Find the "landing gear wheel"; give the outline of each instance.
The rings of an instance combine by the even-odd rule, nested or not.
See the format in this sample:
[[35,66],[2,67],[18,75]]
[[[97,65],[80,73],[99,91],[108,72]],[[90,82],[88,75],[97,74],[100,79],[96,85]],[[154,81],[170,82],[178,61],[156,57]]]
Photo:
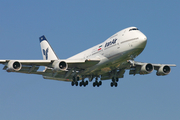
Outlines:
[[93,83],[93,87],[97,86],[98,87],[102,85],[102,81],[98,81],[100,82],[96,81],[94,82]]
[[110,86],[113,87],[113,86],[117,87],[118,86],[117,82],[111,82]]
[[110,85],[112,88],[114,84],[113,83],[112,81]]
[[117,81],[115,84],[115,87],[117,87]]
[[120,81],[118,80],[120,79],[116,78],[116,82]]
[[88,81],[86,80],[87,81],[81,80],[83,81],[79,82],[79,86],[82,87],[82,86],[86,87],[87,84],[88,86]]
[[74,86],[74,82],[72,80],[71,85]]
[[78,82],[75,82],[76,86],[78,86]]
[[86,81],[85,84],[88,85],[88,81]]
[[82,82],[80,82],[79,86],[81,87],[82,86]]
[[84,87],[86,87],[86,82],[83,82]]
[[96,85],[94,81],[93,83],[93,87],[97,86]]
[[102,85],[102,81],[99,81],[99,85]]

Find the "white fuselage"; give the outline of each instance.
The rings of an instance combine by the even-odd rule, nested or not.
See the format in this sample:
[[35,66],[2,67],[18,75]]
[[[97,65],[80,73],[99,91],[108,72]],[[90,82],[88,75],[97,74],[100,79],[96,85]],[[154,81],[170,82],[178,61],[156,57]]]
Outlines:
[[88,73],[89,75],[92,74],[100,74],[98,75],[105,73],[110,70],[116,68],[120,68],[122,67],[122,63],[128,61],[126,60],[131,60],[133,59],[142,52],[146,45],[147,39],[147,37],[135,27],[131,27],[127,28],[118,32],[103,42],[91,48],[84,51],[69,58],[68,59],[92,59],[98,59],[102,60],[95,66],[91,68],[87,69],[83,72],[83,74]]

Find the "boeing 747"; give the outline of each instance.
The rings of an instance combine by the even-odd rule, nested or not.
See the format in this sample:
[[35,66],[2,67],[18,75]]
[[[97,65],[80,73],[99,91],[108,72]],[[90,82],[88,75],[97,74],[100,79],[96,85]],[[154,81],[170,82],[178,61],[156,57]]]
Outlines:
[[[5,65],[4,66],[3,70],[6,70],[8,72],[16,72],[21,73],[42,75],[44,79],[49,79],[63,81],[71,82],[71,86],[85,86],[94,79],[93,85],[98,87],[102,85],[102,80],[111,80],[110,86],[113,87],[113,86],[117,87],[119,78],[123,78],[126,70],[129,70],[129,74],[132,75],[140,74],[141,75],[150,74],[153,70],[157,70],[156,75],[161,76],[168,75],[172,69],[169,67],[177,66],[174,64],[156,64],[141,62],[134,61],[135,58],[143,51],[145,47],[147,42],[147,38],[138,28],[134,27],[130,27],[120,31],[113,35],[103,42],[95,46],[73,56],[69,58],[65,59],[59,59],[55,53],[44,35],[39,38],[43,59],[44,60],[0,60],[0,63]],[[38,71],[40,66],[45,66],[45,69],[42,71]]]

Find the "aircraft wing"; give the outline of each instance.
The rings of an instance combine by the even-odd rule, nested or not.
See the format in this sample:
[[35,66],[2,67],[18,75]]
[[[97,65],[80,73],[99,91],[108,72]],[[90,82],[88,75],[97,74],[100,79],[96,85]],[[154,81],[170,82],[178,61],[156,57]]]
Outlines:
[[[6,70],[8,72],[17,72],[24,73],[35,74],[39,74],[43,75],[48,72],[48,73],[59,72],[65,71],[66,72],[72,69],[76,68],[76,70],[82,70],[89,67],[96,65],[101,60],[91,60],[79,59],[73,60],[69,59],[65,59],[63,60],[0,60],[0,64],[4,64],[4,66],[3,70]],[[44,66],[49,69],[47,69],[40,72],[36,70],[38,70],[40,66]]]
[[129,74],[134,74],[132,75],[139,74],[148,74],[150,73],[154,70],[158,71],[156,73],[156,75],[161,76],[166,75],[170,73],[171,69],[170,67],[174,67],[177,65],[173,64],[156,64],[148,63],[133,61],[134,60],[129,60],[130,66],[130,70]]

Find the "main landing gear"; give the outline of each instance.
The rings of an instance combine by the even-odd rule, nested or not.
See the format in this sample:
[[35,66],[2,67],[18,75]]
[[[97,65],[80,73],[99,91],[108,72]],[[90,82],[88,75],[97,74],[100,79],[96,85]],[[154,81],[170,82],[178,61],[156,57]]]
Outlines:
[[88,86],[88,81],[86,79],[86,83],[84,80],[82,80],[79,85],[81,86],[79,87],[84,86],[84,88],[87,84]]
[[72,81],[71,84],[73,87],[74,85],[78,86],[78,82],[76,81],[77,82]]
[[[120,80],[119,79],[118,77],[112,77],[112,82],[110,84],[111,87],[115,86],[116,88],[118,85],[118,83],[116,83]],[[98,77],[96,77],[95,80],[95,82],[93,82],[93,87],[97,87],[96,86],[98,87],[102,85],[102,81],[100,81],[102,80],[98,81]],[[75,86],[73,85],[78,86],[79,77],[78,76],[74,76],[73,79],[73,81],[71,83],[72,86]],[[79,85],[80,87],[84,86],[84,88],[87,84],[88,86],[88,81],[86,81],[88,80],[84,81],[84,77],[80,83],[79,81]]]
[[75,76],[73,76],[73,81],[71,83],[72,86],[76,85],[77,87],[78,85],[79,77]]
[[102,81],[99,81],[98,83],[98,79],[97,76],[95,82],[93,82],[93,87],[97,86],[98,87],[102,85]]
[[[78,85],[79,77],[75,77],[74,75],[73,80],[71,83],[72,86],[76,85],[77,87]],[[82,80],[79,84],[80,88],[82,86],[86,87],[84,86],[88,85],[88,81],[86,80],[87,81]]]
[[111,84],[110,85],[111,87],[115,86],[116,88],[118,86],[117,82],[119,81],[118,78],[113,77],[112,80]]

